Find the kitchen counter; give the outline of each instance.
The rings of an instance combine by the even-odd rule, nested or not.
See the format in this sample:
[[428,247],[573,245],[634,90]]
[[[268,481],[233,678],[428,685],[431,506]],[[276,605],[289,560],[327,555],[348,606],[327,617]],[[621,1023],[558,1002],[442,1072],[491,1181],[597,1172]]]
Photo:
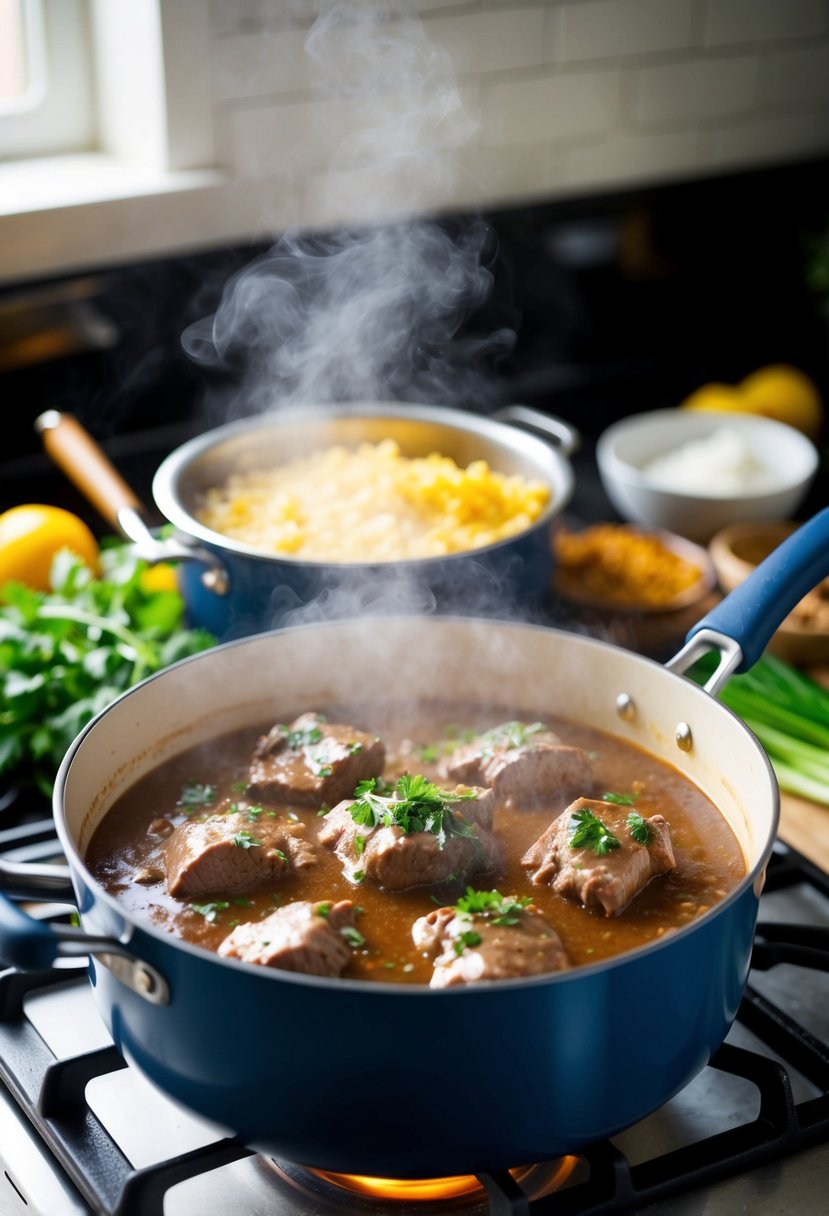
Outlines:
[[779,833],[780,838],[825,871],[829,872],[829,808],[785,793],[781,797],[781,813]]

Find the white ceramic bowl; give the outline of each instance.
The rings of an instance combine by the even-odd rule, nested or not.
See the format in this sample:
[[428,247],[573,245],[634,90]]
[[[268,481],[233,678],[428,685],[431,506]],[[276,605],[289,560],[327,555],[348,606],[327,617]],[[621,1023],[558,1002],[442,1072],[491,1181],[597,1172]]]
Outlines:
[[[719,412],[697,412],[678,408],[634,415],[612,424],[599,437],[595,455],[603,486],[614,507],[624,519],[668,530],[695,541],[706,542],[725,525],[746,520],[791,518],[803,500],[818,469],[818,451],[809,439],[792,427],[759,415]],[[732,490],[722,493],[711,468],[700,464],[698,490],[675,487],[650,475],[646,470],[651,461],[697,441],[703,441],[724,430],[737,433],[750,451],[751,458],[768,473],[768,484],[761,489]]]

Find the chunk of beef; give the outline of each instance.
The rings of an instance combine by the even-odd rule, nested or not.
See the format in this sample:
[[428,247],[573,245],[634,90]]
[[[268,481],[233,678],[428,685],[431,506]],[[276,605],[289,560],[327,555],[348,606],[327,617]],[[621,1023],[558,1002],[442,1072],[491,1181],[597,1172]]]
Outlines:
[[[641,843],[634,838],[627,821],[629,808],[608,802],[579,798],[568,807],[527,851],[521,863],[531,870],[533,883],[550,885],[558,894],[577,897],[585,906],[600,906],[607,916],[619,914],[644,888],[652,878],[675,868],[669,825],[661,814],[644,819],[649,835],[648,844]],[[591,846],[573,847],[572,840],[578,825],[572,816],[583,811],[592,812],[619,841],[620,846],[600,855]]]
[[[319,835],[319,841],[331,847],[344,863],[344,871],[348,877],[369,880],[389,890],[400,890],[415,886],[435,884],[450,879],[493,869],[497,855],[497,845],[491,831],[494,798],[490,790],[475,790],[476,798],[454,804],[451,812],[458,831],[447,830],[443,839],[432,831],[406,832],[395,824],[370,827],[355,823],[351,813],[352,800],[343,801],[329,812]],[[469,786],[455,786],[454,793],[469,793]]]
[[499,802],[509,806],[528,806],[543,800],[552,801],[560,800],[560,806],[576,792],[589,791],[592,778],[592,764],[587,752],[580,748],[564,745],[554,732],[543,729],[536,730],[521,723],[509,722],[498,726],[456,749],[443,763],[442,770],[451,779],[492,788]]
[[568,968],[570,963],[558,934],[533,905],[510,913],[511,924],[499,924],[487,916],[460,914],[451,906],[437,909],[416,921],[412,928],[412,936],[416,946],[426,954],[436,955],[430,986],[438,988],[495,980],[543,974]]
[[242,812],[223,815],[213,815],[203,821],[185,821],[177,826],[166,841],[165,854],[168,892],[173,896],[190,899],[210,894],[243,892],[282,876],[294,868],[302,868],[315,863],[316,849],[304,836],[305,824],[285,824],[276,818],[260,817],[254,822]]
[[350,960],[353,950],[347,939],[348,931],[357,932],[355,922],[356,909],[350,899],[332,903],[297,901],[278,909],[263,920],[239,924],[218,947],[219,955],[282,970],[327,976],[340,976]]
[[385,746],[377,737],[348,725],[328,723],[316,713],[305,713],[288,725],[278,724],[256,743],[249,771],[248,795],[270,803],[286,803],[317,808],[325,804],[331,805],[352,794],[360,780],[381,775],[385,761]]

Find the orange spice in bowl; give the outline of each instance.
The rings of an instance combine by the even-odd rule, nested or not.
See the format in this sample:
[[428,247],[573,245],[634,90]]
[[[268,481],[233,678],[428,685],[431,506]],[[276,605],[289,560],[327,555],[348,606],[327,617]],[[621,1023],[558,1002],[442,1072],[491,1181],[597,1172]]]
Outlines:
[[555,537],[556,587],[563,595],[582,604],[603,608],[652,613],[676,610],[694,603],[710,591],[714,583],[714,573],[706,551],[687,540],[662,531],[647,531],[630,525],[600,523],[576,532],[560,527]]

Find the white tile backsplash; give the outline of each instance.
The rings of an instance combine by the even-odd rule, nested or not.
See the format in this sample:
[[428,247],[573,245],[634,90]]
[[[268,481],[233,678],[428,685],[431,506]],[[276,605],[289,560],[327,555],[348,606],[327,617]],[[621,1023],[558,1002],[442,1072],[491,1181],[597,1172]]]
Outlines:
[[705,30],[707,44],[713,47],[738,43],[770,42],[781,39],[808,38],[826,34],[829,30],[829,10],[824,0],[707,0]]
[[635,121],[644,125],[670,125],[682,121],[709,120],[718,116],[729,118],[737,114],[751,112],[757,102],[759,61],[756,56],[704,59],[637,69],[633,113]]
[[619,110],[619,72],[611,70],[566,75],[549,75],[532,79],[498,82],[484,86],[482,105],[483,127],[482,134],[485,144],[503,147],[515,143],[574,140],[609,130],[614,126]]
[[543,33],[544,12],[542,7],[512,6],[502,11],[484,11],[476,13],[472,21],[468,13],[428,18],[424,22],[426,35],[452,56],[455,71],[459,74],[496,72],[539,65],[544,61]]
[[818,110],[829,108],[829,47],[822,45],[777,50],[770,53],[764,77],[764,89],[760,99],[778,107],[813,107]]
[[562,4],[558,42],[551,47],[551,58],[563,63],[598,58],[618,58],[622,56],[636,56],[688,47],[691,41],[693,0],[583,0],[582,4]]
[[829,115],[806,112],[798,114],[757,116],[738,123],[719,125],[702,136],[701,166],[719,170],[791,160],[824,152],[829,142]]
[[312,63],[305,48],[316,15],[336,7],[322,0],[210,0],[212,101],[216,140],[223,168],[241,182],[290,181],[306,224],[348,222],[388,212],[479,205],[719,171],[829,152],[829,0],[437,0],[404,0],[392,6],[350,0],[324,41],[322,58]]

